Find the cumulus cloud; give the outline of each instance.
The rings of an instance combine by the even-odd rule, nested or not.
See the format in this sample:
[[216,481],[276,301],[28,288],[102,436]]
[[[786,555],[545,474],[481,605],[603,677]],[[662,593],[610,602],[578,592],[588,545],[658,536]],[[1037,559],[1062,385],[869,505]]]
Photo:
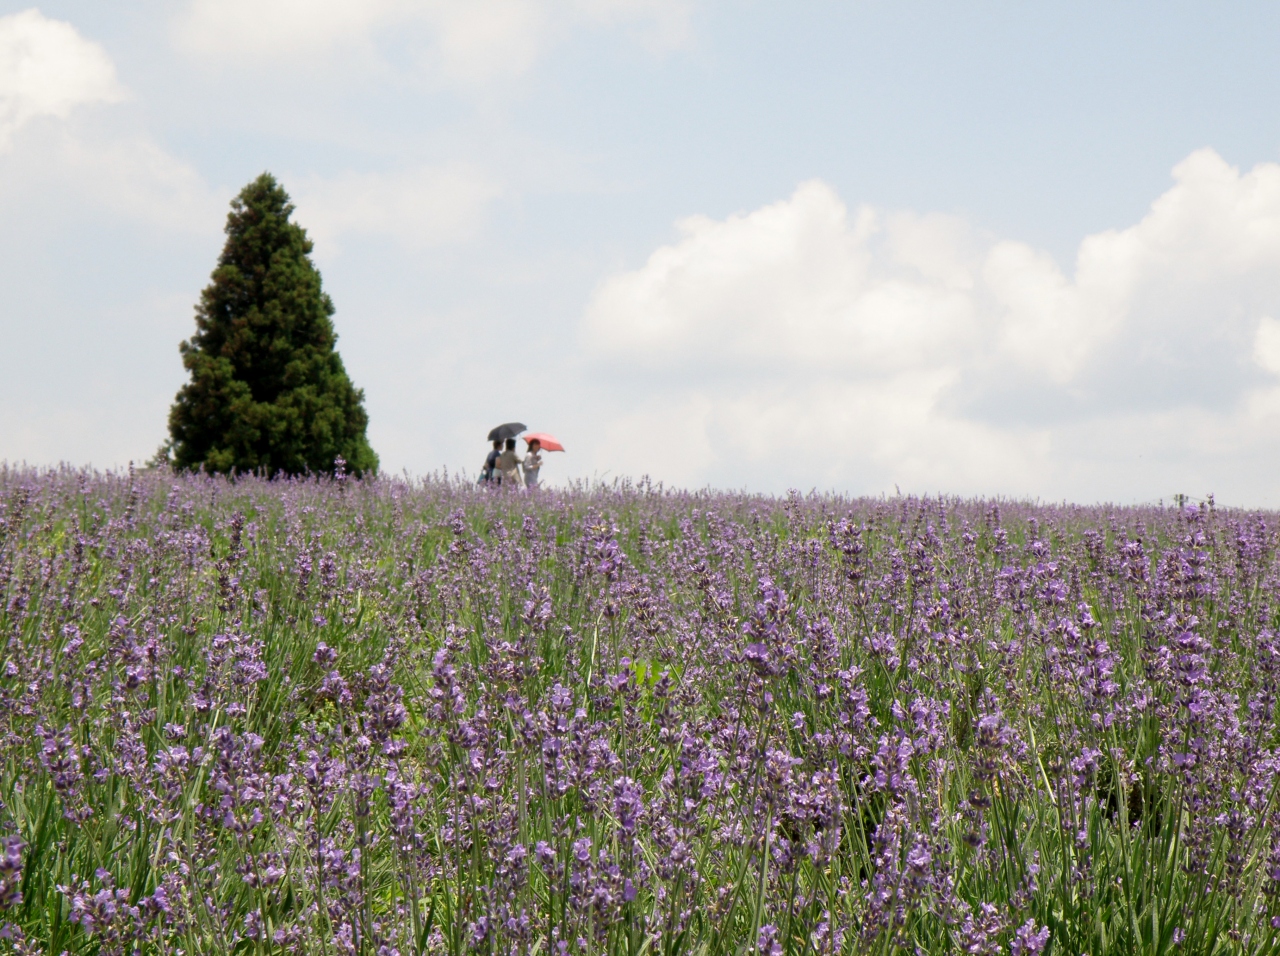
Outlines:
[[479,0],[475,2],[459,3],[446,0],[419,10],[418,15],[424,17],[431,38],[426,62],[428,69],[447,80],[475,84],[498,77],[522,74],[532,66],[547,40],[550,27],[550,12],[547,6],[534,0]]
[[1280,390],[1268,376],[1280,371],[1280,261],[1280,165],[1266,162],[1243,174],[1211,150],[1200,150],[1174,168],[1172,186],[1136,225],[1085,237],[1070,272],[1045,253],[1015,240],[986,237],[956,217],[849,209],[832,188],[818,180],[801,184],[789,199],[721,220],[695,216],[676,223],[677,239],[657,249],[640,268],[604,279],[584,310],[583,344],[596,363],[642,377],[649,405],[618,420],[630,439],[604,454],[625,457],[629,446],[661,449],[663,430],[677,425],[679,455],[649,463],[651,472],[682,469],[722,484],[744,469],[807,485],[825,481],[839,486],[1045,493],[1061,487],[1152,497],[1174,490],[1160,483],[1215,478],[1190,466],[1214,461],[1226,484],[1239,484],[1262,446],[1280,454]]
[[231,58],[242,60],[325,55],[339,48],[373,48],[393,31],[420,30],[427,72],[447,82],[473,84],[525,73],[558,35],[575,24],[636,27],[647,46],[663,51],[686,43],[691,33],[687,0],[357,0],[191,0],[175,20],[175,38],[181,50],[208,60]]
[[176,22],[176,39],[186,52],[208,57],[239,55],[249,57],[323,53],[340,43],[363,37],[371,30],[384,24],[406,5],[393,0],[192,0]]
[[387,236],[412,247],[431,247],[467,241],[480,230],[488,205],[502,192],[496,180],[469,166],[427,166],[391,174],[346,174],[338,177],[305,181],[297,191],[299,218],[316,241],[320,255],[329,255],[338,251],[343,235]]
[[59,126],[23,138],[21,147],[0,156],[0,208],[12,219],[21,208],[40,219],[61,208],[77,218],[90,211],[107,212],[114,218],[142,223],[160,231],[200,235],[218,231],[224,219],[230,191],[211,186],[196,168],[144,135],[91,133]]
[[1253,358],[1261,368],[1274,375],[1280,375],[1280,322],[1269,316],[1263,316],[1259,321],[1254,341]]
[[203,234],[219,230],[225,218],[230,191],[212,186],[194,166],[146,137],[122,137],[104,141],[91,141],[66,136],[55,156],[66,179],[74,180],[74,189],[89,201],[125,217],[136,219],[166,230]]
[[850,490],[892,490],[894,483],[916,490],[990,492],[992,470],[998,468],[1005,481],[1028,487],[1038,476],[1038,463],[1049,452],[1050,436],[1046,428],[1003,428],[939,412],[939,397],[954,381],[954,373],[929,369],[863,380],[824,376],[802,380],[704,384],[686,389],[647,389],[649,399],[596,425],[595,432],[603,437],[593,451],[596,472],[647,476],[681,486],[711,485],[735,488],[832,488]]
[[117,79],[113,63],[101,46],[84,38],[68,23],[47,18],[34,8],[0,18],[0,149],[9,147],[14,132],[38,117],[66,118],[76,107],[85,104],[119,101],[125,93]]
[[[17,202],[72,202],[105,209],[167,229],[201,229],[221,221],[215,208],[226,201],[210,189],[196,170],[142,134],[89,132],[71,117],[75,108],[89,104],[118,102],[126,96],[109,55],[99,45],[82,37],[71,24],[46,18],[36,8],[0,18],[0,198],[11,210]],[[41,117],[69,121],[32,127],[17,142],[13,135]]]
[[[829,185],[816,181],[802,184],[790,199],[721,221],[695,216],[677,223],[680,242],[657,249],[642,269],[605,280],[586,311],[587,342],[599,352],[623,354],[656,365],[684,362],[767,370],[813,367],[833,371],[885,372],[939,361],[973,337],[974,306],[953,261],[958,252],[947,240],[953,223],[894,217],[886,221],[866,207],[852,215]],[[888,231],[890,268],[883,268],[883,244],[875,238]],[[946,248],[944,256],[929,255],[940,235]]]

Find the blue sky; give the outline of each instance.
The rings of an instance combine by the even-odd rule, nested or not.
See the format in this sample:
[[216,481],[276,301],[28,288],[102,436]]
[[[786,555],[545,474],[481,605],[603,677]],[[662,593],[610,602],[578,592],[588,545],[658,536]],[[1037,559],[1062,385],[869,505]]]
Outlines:
[[1147,501],[1183,492],[1246,505],[1280,504],[1280,172],[1280,74],[1274,56],[1280,13],[1269,4],[721,3],[704,0],[137,0],[0,5],[0,460],[113,466],[147,458],[164,437],[167,408],[183,377],[176,344],[193,330],[191,309],[220,249],[227,201],[266,168],[292,192],[336,307],[340,350],[371,414],[370,437],[388,471],[476,470],[488,426],[513,418],[561,436],[570,451],[549,461],[549,478],[633,475],[693,486],[1010,494],[1053,499]]

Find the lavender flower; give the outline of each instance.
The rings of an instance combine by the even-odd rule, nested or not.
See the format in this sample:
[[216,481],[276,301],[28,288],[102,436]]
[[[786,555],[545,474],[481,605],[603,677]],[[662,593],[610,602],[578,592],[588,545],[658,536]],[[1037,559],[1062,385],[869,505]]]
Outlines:
[[[225,478],[0,468],[0,901],[3,937],[16,952],[100,953],[257,950],[295,953],[542,952],[571,956],[646,948],[655,952],[897,951],[1038,954],[1101,936],[1100,916],[1138,903],[1138,927],[1178,916],[1170,941],[1190,953],[1229,943],[1261,951],[1280,943],[1280,853],[1274,795],[1280,769],[1280,649],[1271,618],[1280,583],[1280,522],[1224,508],[1089,508],[943,499],[685,494],[641,483],[499,498],[449,480]],[[1124,923],[1104,927],[1116,950],[1141,948]]]
[[11,909],[21,904],[23,898],[21,890],[23,861],[22,852],[26,845],[17,835],[4,838],[0,846],[0,909]]

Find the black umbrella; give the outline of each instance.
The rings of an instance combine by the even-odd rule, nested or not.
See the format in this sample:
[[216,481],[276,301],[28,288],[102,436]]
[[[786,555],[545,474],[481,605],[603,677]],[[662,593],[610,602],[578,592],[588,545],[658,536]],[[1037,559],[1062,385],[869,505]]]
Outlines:
[[524,424],[516,422],[511,422],[495,427],[489,432],[488,441],[500,441],[515,437],[527,429]]

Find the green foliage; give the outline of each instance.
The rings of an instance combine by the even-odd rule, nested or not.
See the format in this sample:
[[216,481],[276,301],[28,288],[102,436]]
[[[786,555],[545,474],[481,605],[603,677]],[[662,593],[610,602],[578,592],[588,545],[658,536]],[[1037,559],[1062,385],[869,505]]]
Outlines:
[[353,387],[336,350],[332,300],[322,291],[320,275],[308,257],[313,247],[303,228],[289,219],[294,208],[285,190],[266,172],[244,188],[231,205],[224,249],[196,310],[197,332],[181,346],[184,365],[192,378],[179,392],[169,416],[173,464],[180,469],[223,473],[265,470],[268,475],[334,471],[338,457],[356,474],[376,471],[378,460],[366,438],[367,415],[363,407],[363,391]]

